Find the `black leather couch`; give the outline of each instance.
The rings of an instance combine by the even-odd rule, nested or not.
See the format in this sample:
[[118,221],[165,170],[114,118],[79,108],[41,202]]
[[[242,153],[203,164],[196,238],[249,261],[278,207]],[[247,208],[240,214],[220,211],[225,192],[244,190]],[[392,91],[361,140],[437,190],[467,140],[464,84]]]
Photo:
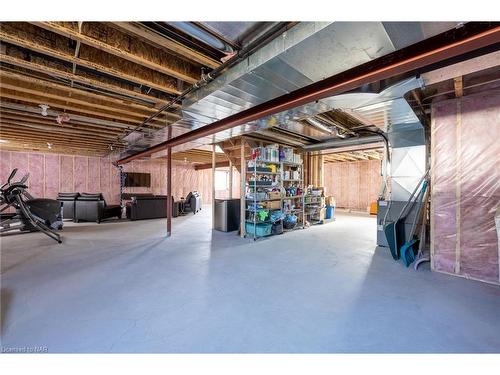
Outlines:
[[69,219],[73,220],[75,216],[75,207],[76,199],[81,195],[77,192],[73,192],[69,193],[65,192],[60,192],[57,197],[57,201],[61,202],[61,203],[63,207],[63,219]]
[[[133,220],[163,218],[167,217],[167,196],[157,195],[159,196],[136,195],[138,196],[131,196],[132,200],[126,204],[126,215],[128,219]],[[172,203],[173,217],[177,217],[179,215],[181,202],[175,202],[172,196]]]
[[122,215],[121,205],[107,205],[101,193],[92,194],[88,193],[83,193],[75,200],[75,213],[74,220],[75,222],[84,221],[94,221],[98,223],[106,219],[115,217],[120,219]]

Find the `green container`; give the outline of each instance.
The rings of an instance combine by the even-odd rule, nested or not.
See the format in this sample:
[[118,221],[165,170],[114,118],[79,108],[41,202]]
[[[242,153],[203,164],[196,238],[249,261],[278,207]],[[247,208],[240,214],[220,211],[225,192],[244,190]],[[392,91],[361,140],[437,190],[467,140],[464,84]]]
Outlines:
[[[255,232],[256,236],[260,237],[270,235],[271,233],[272,228],[272,224],[270,223],[257,223],[256,226]],[[247,222],[245,226],[245,228],[247,235],[249,235],[253,236],[254,234],[254,225],[253,223],[249,223]]]

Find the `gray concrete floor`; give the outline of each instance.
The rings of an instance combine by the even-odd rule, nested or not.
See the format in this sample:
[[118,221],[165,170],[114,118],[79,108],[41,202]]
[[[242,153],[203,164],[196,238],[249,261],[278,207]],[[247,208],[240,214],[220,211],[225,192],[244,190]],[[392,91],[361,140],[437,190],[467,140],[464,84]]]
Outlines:
[[375,247],[375,219],[353,214],[339,214],[336,222],[298,231],[256,242],[241,239],[233,233],[228,234],[210,231],[210,209],[206,208],[199,214],[175,219],[173,238],[164,238],[165,220],[68,225],[64,228],[64,242],[61,246],[39,233],[12,236],[2,239],[1,259],[2,317],[2,347],[43,346],[52,352],[500,352],[500,288],[431,272],[427,268],[417,272],[394,262],[385,249]]

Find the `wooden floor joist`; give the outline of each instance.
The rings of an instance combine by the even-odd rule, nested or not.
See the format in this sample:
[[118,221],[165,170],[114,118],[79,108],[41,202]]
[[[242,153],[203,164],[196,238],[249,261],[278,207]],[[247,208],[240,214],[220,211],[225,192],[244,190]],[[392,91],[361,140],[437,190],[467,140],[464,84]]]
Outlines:
[[197,62],[205,66],[212,68],[216,68],[222,64],[220,62],[202,54],[167,37],[164,37],[159,35],[153,31],[139,24],[132,22],[113,22],[118,28],[123,30],[130,35],[138,37],[154,46],[173,52],[180,56]]
[[22,39],[16,36],[0,31],[0,40],[7,42],[14,45],[64,61],[72,63],[95,71],[104,73],[114,77],[148,87],[171,94],[179,95],[181,92],[174,87],[158,84],[120,71],[116,69],[76,57],[73,55],[67,54],[52,48],[49,48],[26,39]]
[[[63,96],[51,93],[41,88],[37,90],[36,89],[28,88],[18,85],[14,85],[3,81],[0,81],[0,88],[15,91],[19,93],[24,93],[64,102],[66,104],[73,103],[71,104],[81,105],[85,107],[89,106],[94,108],[103,110],[107,112],[112,112],[140,119],[142,120],[148,116],[147,114],[133,111],[122,108],[114,107],[97,103],[95,103],[79,99],[72,96]],[[174,117],[175,115],[169,113],[168,120],[172,122],[178,119],[178,116]],[[159,119],[153,122],[162,125],[166,123],[166,119]],[[98,110],[94,113],[98,114]]]
[[[22,83],[29,86],[40,86],[64,92],[64,97],[76,95],[82,97],[98,100],[110,106],[124,106],[130,109],[135,109],[139,112],[143,112],[149,114],[157,112],[157,109],[153,107],[141,104],[128,100],[111,97],[104,94],[96,93],[84,90],[84,89],[72,87],[39,78],[29,76],[6,70],[0,70],[0,77],[3,82],[9,81],[18,84]],[[173,108],[179,108],[180,104],[175,104]],[[166,116],[163,112],[159,117],[161,118]]]
[[7,118],[3,118],[0,122],[0,128],[6,125],[13,125],[21,127],[19,128],[37,129],[45,131],[50,131],[55,132],[59,134],[69,134],[80,135],[83,137],[88,137],[91,139],[95,138],[113,140],[117,140],[117,134],[113,134],[98,132],[93,131],[91,132],[85,129],[79,129],[74,127],[66,126],[60,126],[56,124],[51,125],[36,123],[21,121],[16,121],[15,119]]
[[106,90],[112,93],[118,94],[145,101],[162,105],[167,104],[167,101],[156,97],[120,87],[118,86],[106,83],[93,79],[81,76],[44,65],[31,62],[1,53],[0,54],[0,62],[10,64],[19,67],[60,78],[97,88],[102,90]]
[[[105,112],[93,109],[91,105],[84,107],[61,103],[61,100],[49,100],[41,94],[33,95],[23,95],[19,92],[11,90],[7,90],[2,88],[0,92],[0,97],[36,104],[47,104],[52,108],[58,108],[61,110],[73,111],[77,113],[83,113],[94,116],[99,117],[117,120],[132,124],[140,124],[145,117],[136,115],[129,114],[125,115],[119,113],[123,112],[112,108],[110,108]],[[148,124],[152,127],[160,128],[164,126],[157,121]]]
[[101,137],[93,137],[89,135],[72,135],[56,130],[47,130],[39,129],[34,133],[31,128],[18,123],[4,122],[0,127],[2,133],[15,132],[16,134],[30,136],[38,136],[40,135],[49,136],[53,138],[70,142],[83,142],[89,144],[99,144],[108,145],[114,140],[107,138],[109,139],[104,139]]
[[64,146],[56,144],[52,144],[52,148],[49,149],[46,142],[36,141],[32,141],[28,144],[24,141],[11,139],[8,143],[4,144],[0,144],[0,150],[11,151],[18,151],[37,152],[50,153],[69,154],[91,156],[99,157],[104,156],[110,151],[107,149],[98,150],[90,149],[88,147],[72,146]]
[[[102,150],[109,149],[109,143],[95,142],[87,142],[83,140],[79,141],[67,139],[55,136],[51,134],[42,133],[37,135],[32,135],[7,129],[2,129],[2,135],[3,139],[10,139],[21,140],[25,142],[39,141],[61,145],[68,146],[79,146],[86,147],[89,149],[97,149]],[[29,137],[29,141],[25,139]]]
[[[48,109],[48,117],[41,116],[41,107],[32,106],[16,103],[8,102],[3,99],[0,103],[0,113],[9,113],[14,115],[45,120],[55,122],[58,112]],[[120,131],[131,130],[136,126],[131,124],[126,124],[119,122],[87,117],[80,115],[71,115],[71,123],[107,129],[122,129]]]
[[[7,112],[3,109],[0,113],[0,126],[3,120],[10,121],[18,121],[32,125],[42,125],[60,127],[54,118],[50,118],[39,115],[34,115],[28,114],[22,115],[18,113]],[[69,128],[80,129],[92,134],[100,135],[101,134],[110,135],[115,137],[119,135],[123,134],[124,129],[102,125],[87,124],[72,120],[69,122],[64,124],[64,127]]]
[[[0,114],[0,126],[3,120],[8,121],[14,121],[23,123],[29,125],[43,125],[43,126],[59,128],[61,127],[54,119],[48,120],[43,120],[34,117],[32,118],[27,117],[9,113],[2,111]],[[109,129],[111,128],[91,126],[85,124],[77,123],[70,121],[69,123],[65,123],[64,126],[66,128],[70,128],[84,131],[88,133],[99,135],[107,135],[115,137],[123,133],[122,129],[117,128]]]
[[188,75],[165,66],[148,60],[142,57],[103,42],[63,26],[54,22],[30,22],[33,24],[44,29],[82,43],[102,51],[119,57],[173,77],[192,84],[196,83],[199,78]]

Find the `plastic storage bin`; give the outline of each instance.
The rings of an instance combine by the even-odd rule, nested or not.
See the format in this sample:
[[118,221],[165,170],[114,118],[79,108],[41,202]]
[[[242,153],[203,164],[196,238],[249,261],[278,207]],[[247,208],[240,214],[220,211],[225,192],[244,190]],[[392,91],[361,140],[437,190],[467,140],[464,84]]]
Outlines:
[[[256,236],[260,237],[269,235],[271,234],[272,226],[270,223],[257,223],[256,225],[255,232]],[[247,235],[253,236],[254,234],[254,224],[252,223],[246,223],[245,228]]]
[[325,219],[332,219],[334,214],[334,206],[326,206],[326,210]]

